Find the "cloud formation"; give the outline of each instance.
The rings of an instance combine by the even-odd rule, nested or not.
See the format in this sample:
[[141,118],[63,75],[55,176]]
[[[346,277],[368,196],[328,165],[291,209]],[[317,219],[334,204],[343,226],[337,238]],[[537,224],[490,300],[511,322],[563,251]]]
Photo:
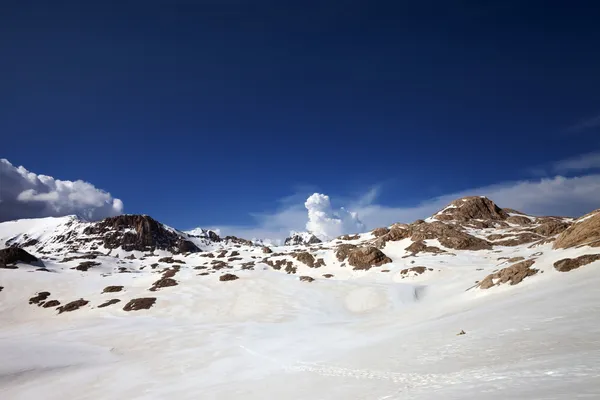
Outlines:
[[75,181],[59,180],[47,175],[39,175],[29,171],[22,166],[15,167],[7,159],[0,159],[0,222],[13,219],[47,217],[51,216],[55,217],[75,214],[89,220],[97,220],[107,217],[121,214],[123,210],[123,203],[120,199],[114,198],[108,193],[95,187],[90,183],[79,180]]
[[305,207],[308,211],[308,221],[306,225],[306,229],[322,240],[329,240],[346,233],[357,233],[365,230],[365,226],[358,218],[358,213],[350,212],[343,208],[338,210],[334,210],[331,205],[329,196],[323,194],[315,193],[305,201]]
[[600,168],[600,152],[592,152],[567,159],[556,162],[553,167],[556,172],[561,173],[567,173],[577,171],[583,171]]

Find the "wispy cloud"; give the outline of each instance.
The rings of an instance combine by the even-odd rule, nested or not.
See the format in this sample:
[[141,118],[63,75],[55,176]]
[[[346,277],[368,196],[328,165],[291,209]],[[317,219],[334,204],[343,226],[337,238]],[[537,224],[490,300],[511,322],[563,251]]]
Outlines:
[[578,122],[571,126],[566,129],[566,132],[571,133],[576,133],[581,132],[586,130],[600,127],[600,114],[587,118]]
[[600,168],[600,151],[585,154],[570,158],[556,162],[553,166],[554,171],[561,174],[578,171],[577,172]]

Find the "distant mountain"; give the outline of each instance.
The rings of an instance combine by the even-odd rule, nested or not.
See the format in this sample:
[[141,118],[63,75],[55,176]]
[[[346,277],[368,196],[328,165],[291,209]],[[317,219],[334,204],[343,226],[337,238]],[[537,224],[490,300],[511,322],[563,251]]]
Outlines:
[[317,244],[323,242],[313,234],[309,232],[291,232],[289,237],[286,238],[284,242],[285,245],[304,245]]

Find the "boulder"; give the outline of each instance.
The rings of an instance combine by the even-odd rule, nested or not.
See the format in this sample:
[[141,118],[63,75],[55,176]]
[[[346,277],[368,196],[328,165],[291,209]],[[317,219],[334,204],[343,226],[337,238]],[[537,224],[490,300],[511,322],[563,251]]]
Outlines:
[[536,274],[539,270],[530,268],[534,264],[535,260],[525,260],[502,269],[495,273],[486,276],[478,285],[480,289],[487,289],[499,284],[510,283],[510,285],[515,285],[523,281],[525,278]]
[[388,257],[376,247],[368,246],[358,248],[351,251],[348,257],[348,263],[355,268],[353,270],[367,270],[372,267],[379,266],[392,262],[392,260]]
[[569,248],[586,245],[592,246],[593,247],[600,246],[600,208],[578,219],[567,229],[560,234],[553,245],[553,249]]
[[154,305],[156,301],[156,297],[148,297],[144,298],[136,298],[131,300],[124,306],[123,311],[135,311],[145,309],[150,309]]
[[591,263],[595,261],[600,260],[600,254],[588,254],[572,259],[570,258],[562,259],[554,263],[554,266],[557,271],[563,272],[567,272],[580,267]]

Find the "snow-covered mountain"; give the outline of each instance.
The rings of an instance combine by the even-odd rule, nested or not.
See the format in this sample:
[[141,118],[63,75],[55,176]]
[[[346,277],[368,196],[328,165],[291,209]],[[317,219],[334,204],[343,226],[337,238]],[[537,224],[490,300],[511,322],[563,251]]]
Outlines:
[[502,208],[486,197],[467,197],[453,202],[429,218],[321,242],[309,233],[294,233],[286,245],[266,247],[259,242],[228,236],[223,238],[209,230],[178,231],[147,216],[124,215],[93,223],[69,217],[0,222],[0,378],[2,398],[106,398],[349,399],[516,398],[521,399],[599,397],[600,350],[598,317],[600,308],[600,209],[578,219],[534,216]]

